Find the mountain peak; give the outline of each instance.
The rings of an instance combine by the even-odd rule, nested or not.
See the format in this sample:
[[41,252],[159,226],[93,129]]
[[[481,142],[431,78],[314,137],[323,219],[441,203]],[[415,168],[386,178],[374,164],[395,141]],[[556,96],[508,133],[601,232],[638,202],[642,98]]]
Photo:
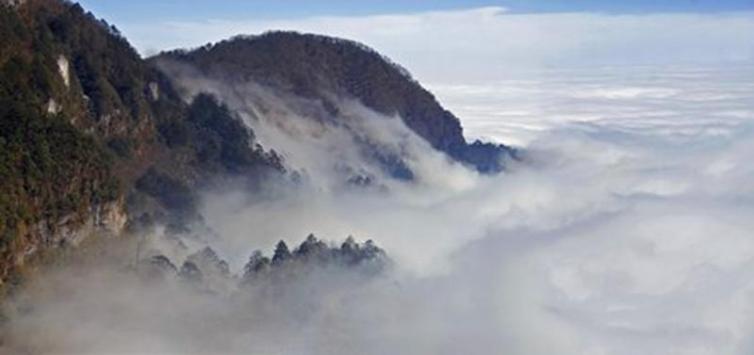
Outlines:
[[342,97],[355,99],[368,108],[384,115],[401,117],[406,126],[437,150],[443,152],[452,158],[472,166],[480,172],[497,172],[503,169],[502,160],[515,154],[510,148],[491,144],[467,144],[459,119],[441,106],[434,96],[414,79],[407,70],[370,47],[355,41],[319,35],[294,32],[269,32],[260,35],[240,36],[189,51],[182,50],[164,53],[153,59],[158,62],[170,61],[191,65],[202,74],[215,80],[236,84],[252,82],[290,94],[329,103],[333,94]]

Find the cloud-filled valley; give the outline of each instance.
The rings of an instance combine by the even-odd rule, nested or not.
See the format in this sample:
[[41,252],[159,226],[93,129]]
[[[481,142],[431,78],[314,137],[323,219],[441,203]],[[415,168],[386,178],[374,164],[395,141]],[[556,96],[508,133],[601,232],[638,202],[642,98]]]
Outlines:
[[[101,353],[109,349],[190,353],[259,351],[273,353],[346,354],[350,353],[453,354],[462,351],[473,353],[559,354],[745,354],[751,351],[754,231],[754,171],[748,161],[754,147],[751,69],[708,68],[685,70],[645,67],[617,79],[608,71],[574,71],[483,86],[436,87],[437,95],[465,119],[468,134],[522,142],[526,149],[526,163],[513,164],[500,176],[485,176],[441,160],[427,168],[432,177],[427,183],[397,183],[388,192],[336,191],[309,186],[271,199],[250,200],[232,192],[205,196],[204,207],[208,225],[218,233],[210,243],[237,273],[255,248],[270,249],[278,239],[299,240],[311,232],[337,242],[350,234],[376,240],[395,261],[395,270],[368,282],[345,284],[311,281],[287,290],[285,296],[271,299],[252,293],[200,294],[171,284],[146,287],[139,281],[92,272],[51,282],[62,297],[42,297],[35,305],[41,310],[21,316],[15,334],[40,331],[64,353]],[[90,331],[100,334],[97,341],[86,336]],[[79,320],[76,327],[68,326],[70,318]]]
[[0,186],[0,238],[17,231],[18,239],[0,239],[0,319],[0,354],[500,354],[521,355],[750,354],[754,352],[754,50],[754,13],[515,13],[499,7],[385,15],[128,23],[122,27],[142,53],[275,29],[322,33],[360,41],[281,31],[241,36],[189,50],[174,50],[143,59],[117,29],[65,1],[0,2],[0,17],[15,21],[14,38],[0,43],[21,53],[33,46],[40,52],[28,58],[0,55],[0,139],[2,168]]

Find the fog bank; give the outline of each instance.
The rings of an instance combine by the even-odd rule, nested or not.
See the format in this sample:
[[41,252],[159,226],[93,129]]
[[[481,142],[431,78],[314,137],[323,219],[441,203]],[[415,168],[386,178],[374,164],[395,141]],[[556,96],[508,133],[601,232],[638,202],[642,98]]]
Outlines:
[[[43,290],[29,290],[21,311],[12,316],[5,347],[41,353],[124,353],[429,354],[750,354],[754,348],[754,281],[754,166],[749,162],[754,149],[754,90],[751,69],[740,69],[733,75],[728,69],[708,67],[698,71],[661,71],[650,68],[620,80],[596,71],[571,72],[556,76],[439,90],[439,96],[471,126],[471,135],[518,139],[526,148],[527,163],[511,165],[506,173],[492,177],[478,175],[415,145],[413,165],[424,167],[423,179],[416,183],[389,183],[389,190],[335,190],[314,182],[270,200],[249,199],[232,191],[205,196],[204,213],[218,237],[206,239],[236,274],[254,249],[270,250],[278,239],[300,242],[310,231],[335,243],[350,234],[360,239],[373,238],[394,260],[395,268],[375,278],[354,280],[323,272],[304,282],[281,282],[283,293],[221,291],[199,292],[176,284],[145,282],[122,271],[122,265],[66,270],[45,279]],[[325,171],[312,166],[312,181],[330,181]],[[276,138],[281,148],[292,147],[282,138]],[[312,156],[323,159],[324,149]]]

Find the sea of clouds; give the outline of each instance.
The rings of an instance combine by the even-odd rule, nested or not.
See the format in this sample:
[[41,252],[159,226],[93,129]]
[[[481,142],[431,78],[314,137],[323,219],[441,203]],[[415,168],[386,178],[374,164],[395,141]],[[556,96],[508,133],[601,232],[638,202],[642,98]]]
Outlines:
[[[460,352],[522,354],[746,354],[752,351],[754,233],[754,167],[748,162],[754,148],[754,68],[750,66],[720,67],[642,67],[552,71],[481,85],[432,85],[440,99],[461,116],[468,136],[518,143],[525,147],[528,163],[511,166],[509,172],[497,177],[443,174],[444,180],[383,196],[302,194],[290,199],[238,209],[238,214],[228,213],[214,203],[210,221],[227,236],[244,234],[237,231],[264,230],[263,235],[299,235],[310,230],[332,236],[353,233],[376,238],[398,262],[397,287],[382,286],[363,295],[358,307],[339,309],[339,321],[362,325],[348,327],[339,337],[322,340],[329,352],[456,354]],[[279,217],[269,222],[270,213]]]
[[[176,23],[126,29],[126,33],[142,33],[140,48],[166,47],[157,34],[180,33],[172,42],[183,46],[196,39],[275,28],[323,32],[363,40],[407,66],[463,123],[467,137],[515,144],[524,150],[525,163],[511,163],[505,174],[484,177],[446,161],[416,142],[411,163],[424,171],[418,183],[391,185],[389,191],[334,191],[316,183],[330,176],[312,173],[314,183],[271,199],[250,199],[235,192],[206,195],[203,214],[217,237],[208,241],[237,273],[253,249],[271,249],[277,240],[300,241],[310,232],[334,242],[349,236],[374,239],[394,260],[395,268],[382,277],[353,284],[330,280],[327,275],[290,287],[282,298],[253,294],[194,292],[173,284],[145,284],[111,266],[49,275],[40,290],[19,298],[20,311],[12,315],[3,346],[12,351],[77,354],[132,353],[395,354],[715,354],[751,354],[754,350],[754,113],[754,66],[737,63],[751,58],[751,14],[613,16],[600,14],[505,15],[502,8],[359,18],[318,18],[293,21]],[[262,127],[259,135],[300,157],[298,163],[315,172],[325,150],[308,152],[296,142]],[[377,132],[403,132],[399,126],[371,126]],[[442,46],[427,38],[446,38]]]
[[311,232],[336,242],[351,234],[376,240],[395,261],[395,269],[382,277],[365,282],[335,283],[326,276],[293,287],[274,297],[253,294],[199,293],[171,284],[145,284],[107,268],[49,276],[44,292],[27,297],[29,308],[13,319],[9,345],[46,353],[138,353],[409,354],[750,354],[754,342],[754,166],[750,162],[754,147],[754,69],[747,67],[687,68],[645,67],[632,69],[547,72],[540,76],[474,86],[435,85],[438,96],[463,117],[469,135],[520,143],[526,152],[526,163],[514,164],[502,176],[481,176],[456,166],[438,167],[436,179],[392,188],[390,193],[306,188],[257,202],[233,194],[207,195],[204,214],[218,236],[210,242],[236,273],[254,248],[270,249],[278,239],[299,240]]

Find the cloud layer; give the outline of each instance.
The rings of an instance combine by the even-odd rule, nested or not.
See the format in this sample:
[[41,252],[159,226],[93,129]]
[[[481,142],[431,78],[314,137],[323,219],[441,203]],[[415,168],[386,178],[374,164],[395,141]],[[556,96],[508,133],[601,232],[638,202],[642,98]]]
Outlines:
[[575,69],[544,69],[518,72],[503,79],[492,79],[474,83],[439,83],[428,85],[442,103],[463,120],[466,135],[472,138],[481,138],[525,146],[543,133],[568,125],[580,124],[612,129],[616,134],[625,131],[663,137],[677,141],[702,135],[726,134],[733,127],[750,120],[753,114],[750,102],[754,88],[754,65],[700,66],[665,65],[658,66],[603,67]]
[[150,54],[160,50],[178,47],[194,47],[242,33],[253,34],[273,29],[304,31],[339,36],[364,42],[407,67],[422,82],[467,83],[495,76],[502,78],[526,68],[670,64],[705,64],[725,62],[751,62],[754,58],[754,15],[750,12],[702,14],[664,14],[618,15],[590,13],[523,14],[507,13],[502,7],[489,7],[464,10],[356,17],[320,17],[297,19],[232,21],[220,19],[197,22],[175,22],[151,24],[122,24],[124,31],[143,53]]
[[482,177],[470,172],[460,173],[466,183],[449,188],[459,175],[448,176],[442,166],[435,166],[436,183],[393,188],[391,194],[339,192],[308,188],[271,199],[250,201],[236,194],[207,196],[205,207],[209,223],[219,234],[212,244],[236,272],[254,248],[270,249],[277,239],[300,240],[309,232],[339,240],[350,234],[376,240],[395,259],[396,269],[385,277],[363,283],[332,283],[318,279],[291,287],[284,297],[252,293],[195,293],[171,284],[145,285],[108,268],[92,272],[66,272],[47,281],[42,295],[30,293],[27,311],[16,314],[7,347],[65,353],[142,352],[187,353],[246,353],[250,351],[287,354],[424,354],[491,353],[520,354],[749,354],[753,350],[754,318],[754,168],[750,162],[754,146],[754,101],[750,68],[710,67],[695,69],[647,67],[629,71],[564,71],[551,75],[441,89],[441,96],[469,113],[502,111],[503,117],[467,121],[472,133],[526,141],[529,162],[497,177]]
[[[701,15],[508,14],[498,7],[462,11],[348,18],[314,18],[291,21],[205,22],[123,26],[143,52],[169,47],[198,45],[234,34],[286,29],[324,33],[363,41],[406,66],[463,120],[467,135],[525,146],[528,161],[497,177],[482,176],[449,163],[388,119],[373,116],[357,103],[344,103],[353,115],[375,118],[351,123],[388,146],[407,147],[421,173],[421,184],[391,184],[390,192],[330,189],[326,155],[351,140],[336,130],[327,131],[295,116],[302,110],[282,111],[251,120],[249,112],[241,112],[265,143],[287,151],[293,163],[310,171],[314,183],[261,198],[230,192],[205,196],[203,212],[216,235],[185,241],[184,255],[210,243],[237,274],[254,249],[271,249],[277,240],[299,241],[311,232],[334,241],[350,235],[375,239],[395,261],[395,269],[378,279],[354,281],[322,272],[300,283],[280,282],[283,291],[263,292],[225,288],[205,293],[173,283],[146,282],[123,270],[131,255],[110,257],[96,268],[74,266],[49,275],[17,297],[0,336],[0,352],[101,354],[108,353],[433,354],[724,354],[751,354],[754,349],[754,170],[751,159],[754,148],[754,17],[749,13]],[[235,109],[249,111],[248,98],[294,109],[299,103],[250,87],[238,97],[223,98]],[[280,133],[289,129],[319,132],[296,141]],[[156,242],[154,246],[180,263],[181,255]],[[193,83],[221,95],[225,89],[205,83]],[[336,157],[356,164],[359,159],[346,151]]]

